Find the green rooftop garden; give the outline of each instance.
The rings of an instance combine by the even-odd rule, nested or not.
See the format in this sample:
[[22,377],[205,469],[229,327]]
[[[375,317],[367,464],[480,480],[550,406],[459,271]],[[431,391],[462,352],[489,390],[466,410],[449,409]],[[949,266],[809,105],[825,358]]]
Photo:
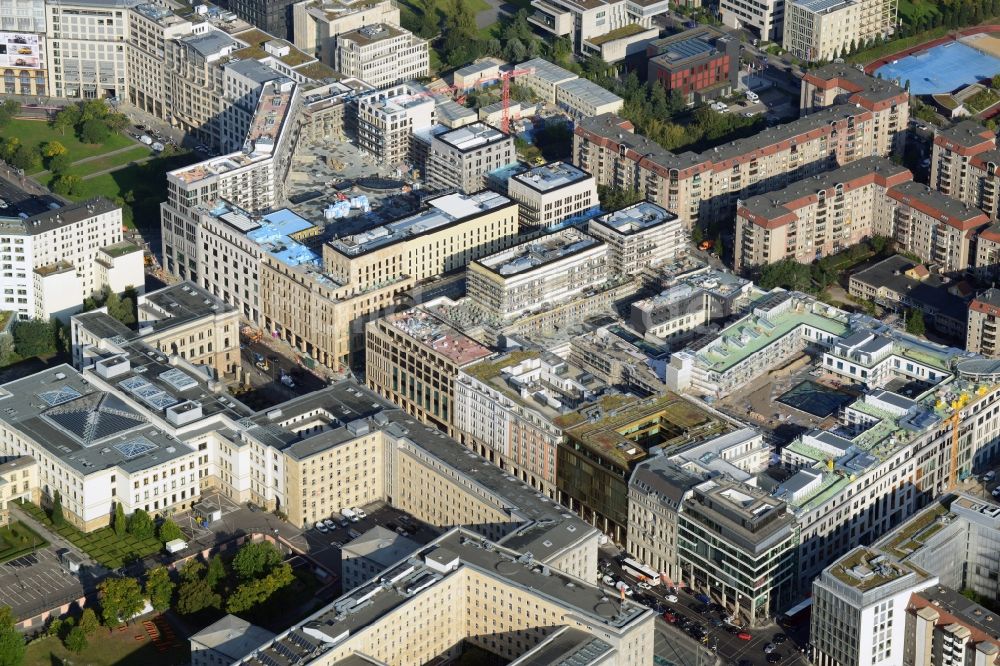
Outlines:
[[903,525],[886,545],[885,549],[894,555],[901,558],[905,557],[923,545],[924,541],[943,527],[940,523],[934,524],[938,517],[945,515],[949,512],[949,507],[939,503],[921,513]]
[[586,41],[595,46],[600,46],[604,44],[615,40],[625,38],[649,30],[638,24],[629,24],[600,36],[586,39]]

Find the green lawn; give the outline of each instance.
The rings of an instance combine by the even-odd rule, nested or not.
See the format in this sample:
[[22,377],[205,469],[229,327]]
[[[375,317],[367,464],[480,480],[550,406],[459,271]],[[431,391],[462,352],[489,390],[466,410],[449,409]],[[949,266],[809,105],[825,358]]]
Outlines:
[[128,534],[119,537],[109,526],[85,534],[67,523],[58,528],[52,525],[45,511],[36,505],[25,502],[18,506],[49,529],[63,537],[101,564],[111,569],[119,568],[129,561],[140,559],[159,552],[162,548],[161,542],[155,538],[140,540]]
[[104,144],[82,144],[71,131],[67,131],[64,135],[50,126],[47,121],[15,119],[5,126],[0,133],[0,138],[18,137],[24,145],[37,146],[45,142],[53,140],[57,141],[67,148],[69,159],[74,161],[134,145],[134,141],[126,135],[120,134],[112,134]]
[[73,166],[68,170],[68,174],[84,177],[90,174],[108,169],[125,166],[134,161],[150,156],[153,152],[148,148],[142,145],[138,145],[124,152],[99,158]]
[[91,666],[171,666],[190,662],[190,652],[187,642],[179,639],[161,651],[151,640],[140,623],[133,622],[123,630],[110,631],[102,627],[88,639],[88,648],[78,655],[68,651],[58,638],[52,637],[35,640],[27,646],[23,666],[61,666],[70,663]]
[[891,41],[881,45],[870,48],[847,57],[847,62],[867,64],[877,59],[938,38],[948,33],[949,28],[942,26],[912,36]]
[[47,546],[48,542],[25,525],[17,520],[0,528],[0,562],[4,562],[35,551],[37,549]]
[[167,189],[166,172],[198,161],[190,152],[164,157],[157,157],[139,165],[129,165],[115,171],[82,181],[80,191],[73,199],[80,201],[98,196],[104,196],[111,199],[131,193],[135,203],[131,204],[134,220],[133,226],[140,230],[160,228],[159,203],[167,199]]

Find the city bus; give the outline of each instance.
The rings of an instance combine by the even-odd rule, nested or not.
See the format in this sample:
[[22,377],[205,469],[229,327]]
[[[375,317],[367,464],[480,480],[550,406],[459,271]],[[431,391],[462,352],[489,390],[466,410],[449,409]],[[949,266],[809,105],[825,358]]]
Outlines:
[[634,559],[628,558],[622,561],[622,568],[624,572],[632,576],[638,580],[643,581],[652,586],[659,584],[660,580],[659,573],[644,565]]

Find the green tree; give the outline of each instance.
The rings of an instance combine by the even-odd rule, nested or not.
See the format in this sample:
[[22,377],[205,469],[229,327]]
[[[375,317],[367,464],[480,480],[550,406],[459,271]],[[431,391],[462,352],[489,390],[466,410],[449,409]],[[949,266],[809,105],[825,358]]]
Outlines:
[[86,632],[79,626],[74,626],[68,633],[64,641],[65,648],[78,655],[88,648],[88,641]]
[[65,107],[57,113],[52,122],[53,127],[59,130],[62,135],[65,135],[66,130],[74,130],[80,118],[79,108],[76,104]]
[[66,154],[68,151],[63,144],[58,141],[53,140],[44,143],[41,148],[42,157],[49,158]]
[[220,608],[222,603],[220,595],[214,592],[205,580],[201,578],[183,581],[178,590],[178,596],[175,610],[184,615],[192,615],[208,608]]
[[263,541],[254,543],[248,543],[242,546],[233,559],[231,565],[238,578],[242,580],[256,579],[266,575],[281,562],[282,556],[279,550],[270,542]]
[[128,523],[121,502],[116,502],[115,505],[112,522],[112,527],[117,536],[120,537],[124,536],[127,532]]
[[61,175],[71,167],[71,158],[66,154],[59,154],[49,158],[46,165],[47,169],[54,174]]
[[0,127],[7,125],[20,111],[21,105],[15,100],[9,99],[0,104]]
[[153,522],[148,513],[142,509],[138,509],[129,517],[128,524],[128,532],[139,539],[143,539],[152,538],[155,533]]
[[434,0],[425,0],[423,10],[420,15],[419,24],[417,32],[420,37],[424,39],[430,39],[437,36],[440,31],[440,26],[439,17]]
[[5,334],[0,334],[0,366],[4,366],[9,365],[18,360],[12,336],[4,333]]
[[50,637],[58,637],[61,635],[64,623],[63,619],[57,617],[51,619],[46,630],[46,635]]
[[766,266],[762,269],[758,282],[761,287],[768,290],[777,287],[801,291],[807,291],[811,285],[810,267],[789,259],[785,259]]
[[85,143],[92,144],[100,144],[105,142],[110,136],[110,130],[106,122],[102,119],[92,118],[83,122],[80,128],[80,140]]
[[61,494],[58,490],[54,491],[52,504],[50,512],[50,519],[55,527],[61,527],[65,521],[61,503]]
[[158,536],[161,542],[165,543],[177,539],[183,539],[184,535],[178,525],[168,518],[161,523],[158,530]]
[[101,582],[98,587],[101,612],[101,616],[104,624],[111,629],[116,628],[127,622],[141,611],[144,606],[144,598],[138,581],[132,578],[111,577]]
[[244,581],[227,597],[226,611],[230,613],[240,613],[249,610],[266,601],[276,592],[289,584],[295,579],[291,567],[288,563],[282,563],[276,567],[264,578]]
[[17,151],[21,145],[20,138],[16,137],[8,137],[0,147],[0,158],[7,162],[12,162]]
[[52,183],[51,188],[53,192],[62,196],[72,197],[79,193],[79,190],[82,184],[82,180],[79,176],[73,175],[59,175]]
[[1000,89],[1000,74],[995,74],[991,79],[991,87],[994,89]]
[[202,579],[206,568],[205,563],[198,559],[194,558],[185,562],[180,571],[181,580],[185,582]]
[[606,211],[615,211],[633,204],[642,201],[643,197],[637,191],[632,189],[624,190],[608,186],[599,186],[598,191],[601,208]]
[[0,607],[0,666],[20,666],[24,660],[25,645],[24,636],[15,628],[15,618],[10,607]]
[[40,166],[40,157],[38,151],[32,147],[22,144],[15,151],[10,162],[17,168],[22,169],[28,174],[34,171]]
[[160,611],[164,611],[170,608],[175,585],[171,579],[168,571],[164,566],[152,568],[148,573],[145,588],[146,597],[148,598],[154,610]]
[[226,577],[227,573],[225,565],[220,555],[216,555],[209,561],[205,576],[205,580],[214,591],[218,586]]
[[100,622],[94,610],[88,607],[84,609],[78,624],[88,636],[94,634],[100,626]]
[[15,348],[19,356],[23,358],[42,356],[47,356],[55,353],[55,338],[53,325],[49,322],[37,319],[16,322],[13,329],[13,336]]
[[921,336],[925,334],[926,328],[923,312],[917,309],[910,309],[907,314],[906,327],[906,331],[911,334]]

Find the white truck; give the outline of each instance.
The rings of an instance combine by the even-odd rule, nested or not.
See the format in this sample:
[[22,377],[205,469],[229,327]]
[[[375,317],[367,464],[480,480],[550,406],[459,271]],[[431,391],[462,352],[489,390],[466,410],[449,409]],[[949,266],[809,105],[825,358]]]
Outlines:
[[183,550],[187,547],[187,543],[182,539],[177,538],[169,541],[165,543],[165,547],[168,553],[175,554]]
[[358,522],[359,518],[353,510],[349,508],[342,508],[339,513],[344,517],[348,519],[351,522]]

